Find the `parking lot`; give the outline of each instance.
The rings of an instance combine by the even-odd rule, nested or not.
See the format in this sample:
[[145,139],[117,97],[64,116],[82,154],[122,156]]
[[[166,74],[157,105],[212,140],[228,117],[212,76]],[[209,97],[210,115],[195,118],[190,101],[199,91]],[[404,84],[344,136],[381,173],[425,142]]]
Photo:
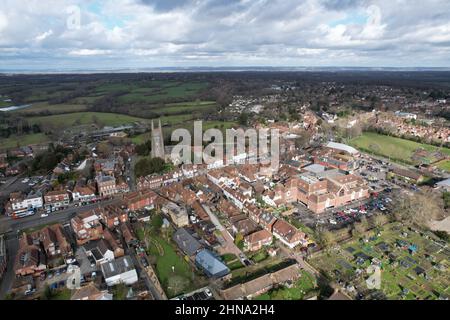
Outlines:
[[375,193],[368,199],[362,201],[354,202],[345,206],[337,208],[332,208],[321,214],[316,214],[307,209],[304,205],[298,203],[298,212],[293,214],[293,218],[297,220],[301,223],[311,228],[317,228],[318,226],[322,226],[330,230],[335,230],[343,228],[356,222],[359,222],[363,216],[368,217],[379,214],[390,214],[394,200],[397,194],[397,190],[387,189],[389,191],[384,191],[380,193]]

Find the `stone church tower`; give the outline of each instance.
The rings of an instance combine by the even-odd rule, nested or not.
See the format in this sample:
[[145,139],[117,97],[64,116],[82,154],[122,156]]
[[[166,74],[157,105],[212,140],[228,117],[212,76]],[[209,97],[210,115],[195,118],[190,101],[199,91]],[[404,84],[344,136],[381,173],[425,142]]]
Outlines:
[[155,130],[153,121],[152,119],[151,126],[151,156],[152,158],[157,157],[164,159],[165,159],[164,144],[163,133],[162,131],[161,120],[159,120],[159,127]]

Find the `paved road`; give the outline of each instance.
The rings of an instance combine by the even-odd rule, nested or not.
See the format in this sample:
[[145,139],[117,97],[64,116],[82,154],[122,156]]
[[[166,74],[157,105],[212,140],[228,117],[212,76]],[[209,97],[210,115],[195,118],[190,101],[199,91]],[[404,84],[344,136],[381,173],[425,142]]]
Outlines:
[[121,199],[113,199],[111,200],[107,200],[100,203],[93,204],[80,207],[73,207],[52,213],[47,218],[41,218],[40,214],[36,214],[33,216],[15,220],[8,217],[2,217],[0,223],[7,232],[7,238],[8,262],[7,269],[0,284],[0,300],[4,298],[5,294],[11,289],[14,279],[14,273],[13,268],[19,243],[18,240],[18,236],[21,230],[32,228],[47,224],[58,223],[58,222],[63,224],[69,222],[72,217],[79,213],[93,209],[100,204],[103,205],[118,203]]

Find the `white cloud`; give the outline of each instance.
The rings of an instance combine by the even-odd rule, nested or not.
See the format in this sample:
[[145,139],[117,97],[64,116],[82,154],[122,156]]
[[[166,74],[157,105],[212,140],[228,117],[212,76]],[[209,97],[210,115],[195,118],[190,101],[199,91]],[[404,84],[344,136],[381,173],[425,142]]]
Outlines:
[[[357,63],[368,65],[419,65],[423,63],[446,66],[450,66],[450,60],[446,54],[450,49],[450,2],[445,0],[411,1],[394,0],[386,1],[378,0],[346,1],[328,0],[262,0],[248,1],[226,0],[197,0],[195,5],[180,1],[148,0],[83,1],[79,0],[31,0],[27,1],[3,0],[0,15],[0,62],[6,53],[11,56],[14,51],[21,63],[35,59],[54,61],[68,57],[84,57],[100,65],[108,63],[113,67],[122,63],[151,66],[180,64],[195,65],[239,64],[318,65],[351,65]],[[79,28],[67,28],[68,8],[79,5],[81,15]],[[74,58],[67,63],[78,63]],[[367,17],[363,21],[354,17]]]
[[91,49],[80,49],[76,50],[73,50],[69,52],[69,55],[78,56],[94,56],[110,54],[113,51],[109,50]]

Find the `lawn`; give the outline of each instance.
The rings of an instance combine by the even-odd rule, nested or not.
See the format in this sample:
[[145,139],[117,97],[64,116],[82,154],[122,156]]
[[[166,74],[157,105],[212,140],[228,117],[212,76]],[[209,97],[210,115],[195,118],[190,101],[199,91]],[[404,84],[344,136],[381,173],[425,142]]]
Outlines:
[[[394,161],[410,164],[417,162],[411,158],[417,149],[423,149],[431,153],[440,150],[443,154],[450,155],[450,149],[446,148],[441,149],[433,145],[423,144],[408,140],[389,136],[370,132],[365,132],[360,136],[349,141],[349,143],[356,148],[369,153],[389,158]],[[433,157],[431,155],[424,160],[433,161]]]
[[39,117],[31,117],[26,120],[31,124],[56,125],[62,126],[67,128],[75,126],[82,125],[92,124],[96,122],[101,124],[105,126],[118,126],[132,123],[137,122],[148,122],[148,119],[139,118],[126,115],[116,114],[110,113],[88,112],[79,112],[75,113],[72,113]]
[[[364,270],[370,265],[371,258],[377,258],[381,263],[381,292],[389,299],[405,299],[409,300],[416,299],[436,299],[440,296],[450,296],[450,279],[448,275],[448,267],[450,255],[448,248],[444,249],[435,236],[427,232],[411,231],[399,224],[395,223],[386,226],[379,237],[372,233],[368,243],[355,240],[348,242],[334,252],[324,252],[310,259],[310,264],[323,271],[334,279],[341,278],[343,282],[348,282],[362,289],[368,289],[365,280],[368,276]],[[410,245],[417,246],[417,252],[411,253],[406,249]],[[418,267],[425,271],[426,277],[417,273]],[[358,269],[363,270],[363,274],[359,276],[355,275]],[[399,241],[404,241],[406,245],[398,245]],[[358,261],[358,257],[364,256],[368,257]],[[382,248],[385,244],[388,248],[386,252]],[[401,294],[405,288],[405,294]]]
[[[162,223],[162,219],[160,215],[155,215],[152,219],[150,223],[151,224],[150,245],[147,249],[147,253],[153,260],[156,273],[166,293],[170,298],[195,289],[196,285],[195,280],[196,280],[194,271],[185,258],[177,253],[175,244],[171,240],[167,240],[160,232]],[[143,230],[138,230],[137,235],[139,239],[143,239],[144,235]]]
[[15,135],[5,139],[0,139],[0,149],[5,148],[14,148],[20,146],[25,146],[44,143],[49,141],[49,139],[45,134],[41,133],[38,133],[34,134],[28,134],[19,136]]

